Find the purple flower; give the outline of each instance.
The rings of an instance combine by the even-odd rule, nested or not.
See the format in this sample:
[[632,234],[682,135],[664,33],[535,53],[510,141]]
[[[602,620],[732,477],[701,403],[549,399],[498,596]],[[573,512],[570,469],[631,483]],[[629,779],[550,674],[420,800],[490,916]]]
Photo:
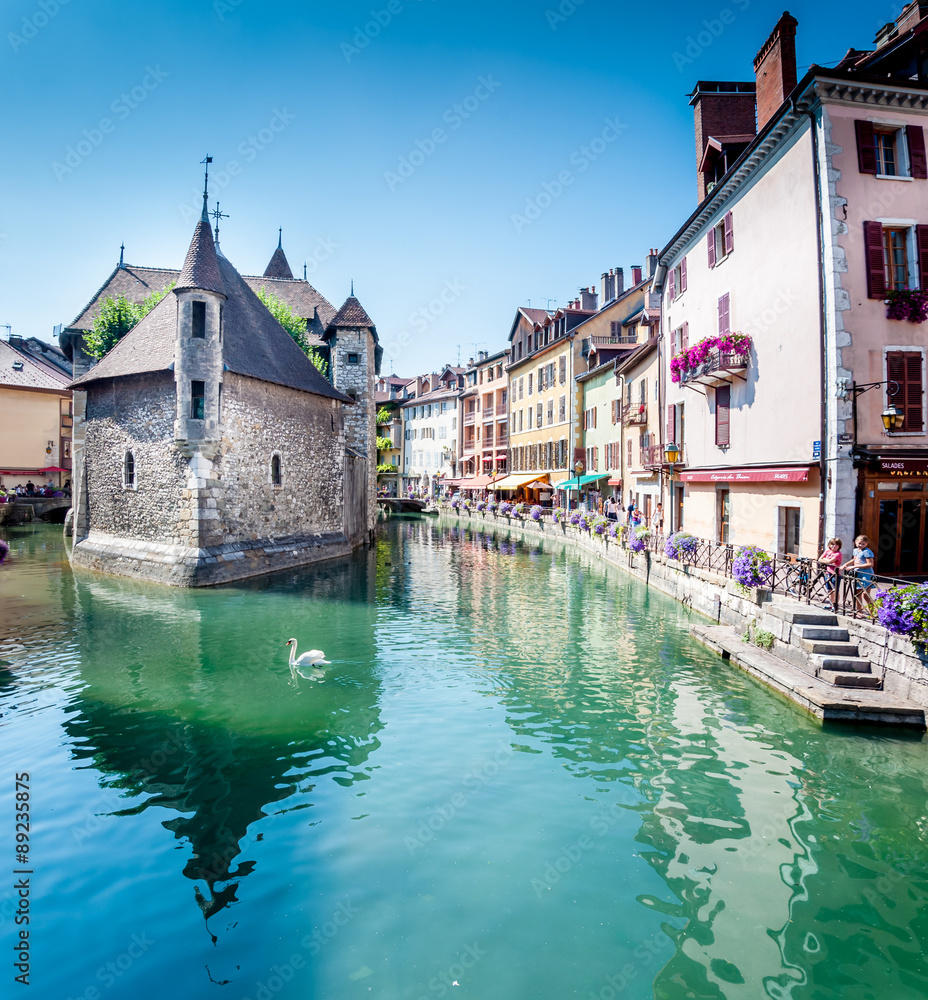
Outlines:
[[769,582],[773,569],[772,562],[768,554],[756,546],[742,546],[738,551],[732,565],[732,574],[737,583],[746,588],[755,588],[763,586]]
[[543,508],[539,505],[534,505],[531,509],[530,513],[533,520],[537,522],[541,521],[543,514]]

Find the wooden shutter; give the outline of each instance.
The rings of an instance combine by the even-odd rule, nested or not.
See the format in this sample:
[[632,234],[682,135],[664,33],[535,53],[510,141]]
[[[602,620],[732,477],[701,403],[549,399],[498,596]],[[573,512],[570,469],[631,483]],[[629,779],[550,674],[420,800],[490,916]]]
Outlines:
[[681,287],[680,289],[681,293],[686,291],[687,287],[687,260],[685,255],[681,262]]
[[677,352],[676,343],[676,329],[671,329],[669,336],[670,336],[670,354],[671,358],[675,356]]
[[675,443],[676,429],[676,406],[673,404],[668,404],[667,409],[667,443]]
[[860,173],[877,175],[878,167],[875,144],[874,126],[870,121],[855,120],[855,124],[859,169]]
[[923,395],[922,382],[922,367],[923,361],[921,351],[887,352],[886,358],[887,368],[887,378],[899,384],[899,391],[894,395],[889,394],[890,386],[887,387],[887,404],[900,407],[905,415],[904,432],[917,433],[923,430],[922,399]]
[[728,446],[730,442],[730,386],[724,385],[718,385],[715,391],[716,401],[716,446]]
[[683,324],[682,328],[681,343],[681,350],[688,350],[688,321]]
[[716,263],[716,231],[714,227],[709,232],[707,244],[708,250],[708,265],[710,269],[715,267]]
[[917,179],[928,179],[928,157],[926,151],[923,127],[915,125],[907,125],[906,130],[910,158],[911,176]]
[[731,211],[724,216],[724,249],[726,255],[733,251],[733,217]]
[[676,272],[674,268],[671,268],[669,276],[669,297],[672,302],[676,297],[676,282],[675,278]]
[[730,333],[730,295],[727,293],[718,299],[718,332],[719,336],[724,336]]
[[883,228],[881,223],[868,221],[864,225],[864,235],[867,276],[868,297],[872,299],[881,299],[885,297],[886,291],[883,239]]
[[919,271],[919,286],[923,291],[928,289],[928,226],[916,226],[916,232],[917,252]]

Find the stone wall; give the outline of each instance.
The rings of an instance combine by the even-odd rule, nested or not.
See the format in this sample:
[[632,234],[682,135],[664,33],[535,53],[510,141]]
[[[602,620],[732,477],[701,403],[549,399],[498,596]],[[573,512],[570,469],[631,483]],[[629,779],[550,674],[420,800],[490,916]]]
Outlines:
[[[366,538],[365,462],[353,471],[347,494],[342,404],[338,401],[226,372],[224,376],[218,454],[196,451],[187,459],[175,439],[175,394],[173,373],[163,372],[92,384],[87,391],[86,415],[75,429],[82,448],[75,467],[83,470],[72,565],[179,586],[200,586],[221,583],[342,556]],[[136,488],[123,486],[125,451],[135,455]],[[280,459],[281,484],[272,482],[272,459]]]
[[[175,400],[173,375],[169,371],[134,376],[121,380],[118,390],[113,380],[94,384],[86,394],[86,408],[82,423],[84,480],[81,484],[82,502],[86,502],[86,514],[82,532],[98,530],[117,535],[166,544],[190,545],[192,541],[187,524],[181,520],[179,502],[187,477],[187,463],[174,447]],[[125,454],[128,450],[134,455],[136,489],[126,488],[124,481]]]
[[[368,489],[366,501],[368,530],[372,530],[376,520],[377,459],[376,444],[376,406],[374,396],[376,351],[373,337],[368,329],[338,329],[331,343],[331,383],[341,392],[357,400],[354,405],[345,404],[345,441],[347,446],[366,458],[368,463],[367,477]],[[348,364],[348,354],[357,354],[358,364]]]
[[[773,603],[768,592],[743,592],[728,578],[705,570],[683,565],[659,553],[634,553],[605,536],[594,536],[573,525],[477,513],[456,515],[446,510],[441,515],[443,521],[477,529],[513,531],[529,537],[542,537],[547,544],[566,546],[617,567],[720,624],[732,626],[743,633],[751,623],[775,636],[772,652],[789,662],[808,667],[807,655],[799,646],[800,636],[797,628],[771,612]],[[850,641],[858,644],[860,656],[870,660],[874,673],[883,678],[884,690],[928,709],[928,658],[906,639],[870,622],[838,616],[839,624],[848,630]]]
[[[260,538],[266,539],[343,530],[344,522],[344,429],[342,425],[342,405],[334,400],[226,372],[223,389],[222,442],[220,455],[215,464],[217,481],[206,501],[206,510],[215,508],[214,529],[202,536],[201,544],[210,545]],[[280,456],[282,484],[276,487],[271,481],[271,465],[274,454]]]

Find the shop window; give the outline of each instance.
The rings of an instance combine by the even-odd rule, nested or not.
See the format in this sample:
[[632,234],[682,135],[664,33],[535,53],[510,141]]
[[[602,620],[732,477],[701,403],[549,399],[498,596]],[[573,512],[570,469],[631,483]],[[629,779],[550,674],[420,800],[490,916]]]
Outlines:
[[801,507],[781,506],[778,509],[778,532],[777,549],[778,553],[800,555],[801,529]]

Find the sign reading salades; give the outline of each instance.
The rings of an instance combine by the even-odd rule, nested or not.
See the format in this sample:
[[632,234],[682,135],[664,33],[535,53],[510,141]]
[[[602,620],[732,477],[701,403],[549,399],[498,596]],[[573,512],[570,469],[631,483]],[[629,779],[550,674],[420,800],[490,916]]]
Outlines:
[[744,468],[734,469],[682,471],[679,475],[681,480],[685,482],[704,482],[708,483],[719,482],[733,483],[752,482],[808,482],[809,468]]

